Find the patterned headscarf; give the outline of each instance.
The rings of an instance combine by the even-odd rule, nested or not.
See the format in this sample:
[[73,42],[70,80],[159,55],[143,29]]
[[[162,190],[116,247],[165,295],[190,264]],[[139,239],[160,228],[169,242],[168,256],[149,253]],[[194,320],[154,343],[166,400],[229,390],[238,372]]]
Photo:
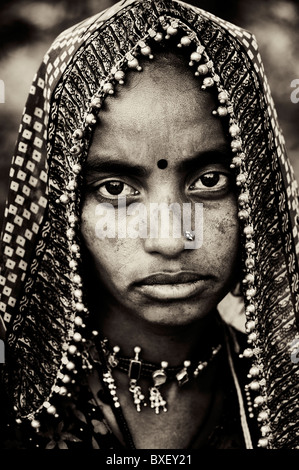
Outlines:
[[167,41],[168,37],[177,35],[179,46],[190,48],[190,61],[201,87],[216,87],[219,99],[218,115],[228,118],[233,155],[232,166],[236,174],[241,232],[244,296],[248,342],[244,355],[253,359],[249,389],[257,392],[257,418],[262,428],[260,446],[272,448],[295,448],[298,417],[298,364],[295,353],[299,343],[296,323],[299,287],[297,255],[298,251],[297,188],[289,162],[255,38],[250,33],[197,8],[175,0],[126,0],[72,28],[59,36],[45,56],[32,84],[23,116],[10,173],[10,184],[2,237],[2,257],[0,310],[5,331],[7,364],[4,377],[18,417],[28,417],[35,422],[36,414],[54,393],[59,392],[67,361],[68,347],[78,332],[78,316],[87,316],[80,269],[79,215],[81,170],[104,98],[122,85],[127,70],[139,69],[138,56],[149,56],[152,42]]

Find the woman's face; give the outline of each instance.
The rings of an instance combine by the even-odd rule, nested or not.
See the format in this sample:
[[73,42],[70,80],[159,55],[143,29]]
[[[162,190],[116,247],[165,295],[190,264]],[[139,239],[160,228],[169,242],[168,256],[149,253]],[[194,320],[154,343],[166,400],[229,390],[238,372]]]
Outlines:
[[[106,288],[108,301],[122,311],[156,325],[184,325],[202,318],[213,310],[231,288],[235,278],[239,239],[236,201],[232,175],[229,166],[231,154],[220,120],[211,113],[217,106],[211,94],[200,89],[200,82],[176,58],[169,56],[155,59],[155,64],[147,65],[141,73],[133,73],[128,76],[126,85],[114,96],[109,96],[100,115],[100,122],[95,132],[86,163],[81,232],[86,246],[92,258],[98,281]],[[165,214],[155,219],[153,208],[173,204],[176,209],[169,218],[169,232],[165,231]],[[184,232],[187,227],[195,232],[195,242],[185,240]]]

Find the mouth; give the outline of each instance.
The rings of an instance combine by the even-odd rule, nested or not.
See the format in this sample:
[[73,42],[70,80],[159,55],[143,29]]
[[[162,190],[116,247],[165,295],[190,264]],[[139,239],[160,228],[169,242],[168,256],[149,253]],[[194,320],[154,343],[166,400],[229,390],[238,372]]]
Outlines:
[[162,301],[171,301],[189,298],[200,294],[206,287],[207,281],[211,280],[211,276],[203,275],[192,272],[179,272],[177,273],[159,273],[148,276],[135,284],[135,288],[142,294],[152,299]]

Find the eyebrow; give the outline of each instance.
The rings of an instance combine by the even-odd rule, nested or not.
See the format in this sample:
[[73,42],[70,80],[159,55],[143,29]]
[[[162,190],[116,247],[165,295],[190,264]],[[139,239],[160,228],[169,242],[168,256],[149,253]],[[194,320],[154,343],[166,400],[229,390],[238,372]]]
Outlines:
[[[107,173],[117,175],[145,178],[149,176],[151,172],[151,168],[126,161],[118,159],[111,159],[102,160],[104,161],[94,158],[87,160],[84,166],[84,172],[85,176],[90,176],[90,175]],[[178,166],[178,171],[182,171],[186,172],[194,170],[207,165],[210,163],[218,163],[229,164],[232,158],[232,152],[228,145],[222,144],[218,147],[204,152],[199,152],[180,162]]]
[[149,175],[150,170],[145,167],[141,165],[136,164],[118,160],[110,160],[100,161],[96,159],[91,159],[86,162],[84,167],[84,171],[85,175],[97,173],[110,173],[114,174],[131,176],[140,177],[145,177]]
[[230,148],[227,144],[222,144],[218,147],[204,152],[200,152],[194,155],[189,158],[184,159],[179,165],[179,171],[189,172],[205,166],[212,163],[214,164],[218,163],[221,164],[229,165],[232,159],[232,152]]

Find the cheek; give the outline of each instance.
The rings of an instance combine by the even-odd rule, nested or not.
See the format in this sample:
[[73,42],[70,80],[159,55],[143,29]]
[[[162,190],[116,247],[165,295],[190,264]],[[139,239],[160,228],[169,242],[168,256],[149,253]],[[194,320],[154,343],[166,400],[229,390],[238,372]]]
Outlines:
[[97,236],[96,231],[96,226],[98,219],[95,214],[95,206],[91,203],[87,202],[83,205],[81,217],[81,234],[86,247],[91,255],[96,269],[101,278],[107,280],[111,281],[125,277],[132,254],[136,252],[136,247],[130,246],[135,241],[131,239],[129,244],[127,239],[119,239],[118,237],[110,238],[107,237],[103,238]]
[[214,263],[218,266],[218,270],[226,276],[233,271],[237,262],[239,251],[239,226],[237,216],[237,210],[235,202],[233,201],[224,204],[216,210],[207,210],[205,219],[204,220],[204,232],[203,247],[206,248],[208,260],[212,258]]

